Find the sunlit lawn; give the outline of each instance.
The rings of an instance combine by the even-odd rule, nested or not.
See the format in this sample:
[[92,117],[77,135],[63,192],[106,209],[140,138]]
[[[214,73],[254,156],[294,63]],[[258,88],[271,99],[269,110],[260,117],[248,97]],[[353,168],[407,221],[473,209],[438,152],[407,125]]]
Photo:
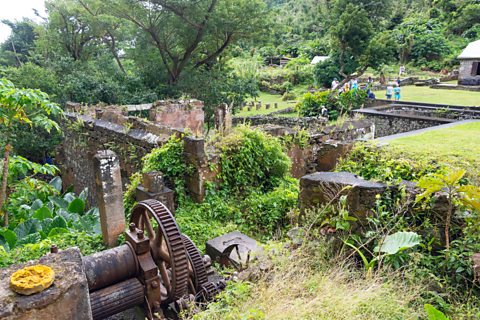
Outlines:
[[[428,87],[406,86],[401,88],[401,100],[403,101],[420,102],[466,106],[480,106],[480,92],[476,92],[457,90],[436,89],[432,89]],[[385,90],[380,91],[376,91],[375,94],[378,99],[385,99]]]
[[[258,112],[254,106],[251,111],[248,111],[247,107],[236,115],[241,116],[248,116],[257,115],[268,114],[275,111],[281,110],[292,107],[296,105],[298,99],[308,90],[308,86],[304,85],[299,85],[294,87],[292,91],[297,98],[293,101],[282,101],[282,95],[266,93],[267,92],[260,92],[258,97],[254,100],[250,99],[248,102],[252,101],[256,102],[261,101],[262,103],[262,108]],[[268,103],[272,106],[267,110],[264,105]],[[274,103],[278,103],[278,108],[274,110]]]
[[480,122],[473,122],[440,129],[429,131],[388,141],[391,149],[402,157],[415,158],[419,158],[427,160],[433,160],[440,163],[449,163],[467,169],[472,175],[477,176],[480,172]]

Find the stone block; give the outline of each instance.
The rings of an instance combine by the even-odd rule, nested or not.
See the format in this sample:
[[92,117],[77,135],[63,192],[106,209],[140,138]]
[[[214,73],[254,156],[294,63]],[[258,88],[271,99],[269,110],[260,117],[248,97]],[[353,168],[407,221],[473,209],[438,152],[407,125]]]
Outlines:
[[[71,248],[54,254],[48,254],[36,261],[31,261],[20,265],[16,265],[0,270],[0,318],[7,320],[42,320],[47,319],[70,320],[92,320],[91,309],[87,281],[85,276],[82,258],[80,252],[77,248]],[[30,296],[22,296],[12,291],[9,286],[10,276],[16,271],[24,267],[36,264],[42,264],[51,267],[55,273],[55,280],[53,285],[44,291]]]
[[317,171],[329,171],[334,170],[336,166],[339,159],[343,157],[350,151],[353,146],[353,142],[344,142],[331,140],[327,140],[324,144],[321,144],[317,150],[316,155],[316,167]]
[[143,186],[137,187],[135,196],[137,201],[141,201],[151,199],[157,200],[161,202],[173,213],[175,212],[175,206],[174,191],[166,187],[164,187],[159,191],[152,192],[147,189]]
[[225,250],[229,247],[233,245],[238,245],[239,254],[238,255],[235,249],[230,255],[229,258],[237,263],[241,262],[244,266],[249,256],[252,257],[262,251],[263,251],[263,248],[257,244],[255,240],[238,231],[234,231],[229,233],[207,241],[206,246],[206,253],[211,257],[212,261],[220,262],[220,261]]
[[151,172],[143,173],[143,185],[148,192],[160,192],[164,189],[165,185],[162,173],[157,171],[153,171]]
[[345,172],[318,172],[304,176],[300,180],[300,209],[303,214],[306,209],[327,204],[340,195],[347,195],[347,206],[350,213],[360,219],[364,218],[368,215],[372,213],[372,209],[375,207],[376,195],[385,192],[387,188],[386,184],[367,181],[351,173]]
[[125,216],[123,202],[122,180],[119,160],[117,156],[113,151],[107,150],[97,151],[97,153],[94,158],[94,166],[97,201],[100,213],[100,217],[102,232],[104,243],[110,246],[115,246],[118,238],[125,230]]
[[197,167],[205,166],[206,162],[205,145],[205,140],[201,138],[197,138],[189,136],[185,136],[184,139],[184,151],[186,162],[192,164]]

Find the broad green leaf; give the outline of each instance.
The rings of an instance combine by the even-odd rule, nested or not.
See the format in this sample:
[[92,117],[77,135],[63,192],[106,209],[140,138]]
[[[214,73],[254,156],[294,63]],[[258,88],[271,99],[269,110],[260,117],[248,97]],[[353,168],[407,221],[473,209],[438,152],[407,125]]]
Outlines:
[[62,209],[67,209],[68,205],[68,202],[65,200],[63,198],[54,196],[55,197],[49,197],[49,200],[53,203],[59,208]]
[[472,208],[480,212],[480,187],[469,185],[465,186],[462,186],[458,188],[458,192],[462,193],[462,198],[461,196],[460,200],[463,204]]
[[417,234],[413,232],[398,232],[387,236],[382,244],[380,248],[378,246],[374,248],[374,252],[380,252],[385,253],[389,255],[392,255],[409,248],[411,248],[419,244],[420,244],[421,237]]
[[50,226],[52,229],[55,228],[67,228],[67,223],[65,219],[61,216],[56,216],[53,220]]
[[36,233],[37,231],[41,229],[41,227],[38,220],[36,219],[29,219],[19,224],[14,230],[14,231],[17,236],[18,241],[19,241],[24,238],[30,234]]
[[452,186],[453,186],[459,183],[460,179],[465,175],[466,171],[467,170],[461,169],[459,170],[454,170],[450,171],[444,176],[444,180],[447,185]]
[[69,203],[73,201],[77,198],[73,192],[69,192],[64,195],[63,199]]
[[41,235],[37,232],[30,234],[18,240],[17,245],[18,246],[28,244],[33,244],[38,242],[41,241]]
[[48,236],[49,231],[53,228],[51,225],[53,221],[53,219],[51,218],[47,218],[42,221],[40,221],[41,231],[40,233],[42,234],[42,239],[46,238],[46,236]]
[[79,215],[75,213],[71,213],[65,210],[61,209],[57,212],[57,215],[62,217],[69,223],[73,221],[78,221],[79,217]]
[[419,201],[425,198],[429,197],[433,194],[441,190],[446,187],[446,186],[443,180],[435,175],[429,175],[422,177],[417,184],[417,185],[420,189],[421,188],[426,190],[421,194],[416,197],[416,201]]
[[52,212],[46,207],[44,206],[35,211],[34,215],[33,213],[33,218],[35,218],[41,221],[47,218],[51,218],[53,217]]
[[77,221],[72,223],[72,225],[76,230],[80,231],[84,231],[88,233],[93,234],[91,233],[97,234],[101,233],[101,228],[99,219],[98,215],[84,215]]
[[433,306],[429,304],[425,304],[424,307],[425,311],[427,314],[428,320],[448,320],[450,319],[446,317],[444,313],[438,310]]
[[62,228],[56,227],[52,229],[51,230],[48,235],[48,238],[51,238],[57,235],[69,233],[69,230],[65,228]]
[[85,208],[85,203],[82,199],[78,198],[77,198],[71,202],[70,203],[68,206],[68,211],[74,213],[81,214],[84,212]]
[[44,205],[42,201],[40,199],[36,199],[32,204],[31,206],[31,210],[34,211],[38,210],[39,209]]
[[61,177],[57,176],[58,177],[55,177],[48,183],[52,186],[58,191],[61,192],[62,190],[62,181]]
[[0,232],[0,236],[5,240],[8,245],[10,249],[15,247],[17,240],[17,235],[12,230],[6,229],[1,229]]
[[79,198],[85,202],[87,201],[88,192],[88,188],[86,188],[80,193]]

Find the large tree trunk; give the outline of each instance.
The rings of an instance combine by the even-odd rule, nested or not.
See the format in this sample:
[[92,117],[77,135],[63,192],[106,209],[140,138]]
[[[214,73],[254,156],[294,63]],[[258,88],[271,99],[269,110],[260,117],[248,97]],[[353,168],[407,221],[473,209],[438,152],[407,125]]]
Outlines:
[[2,183],[0,193],[0,212],[3,212],[4,217],[4,226],[8,226],[8,213],[3,211],[2,209],[4,204],[5,204],[6,198],[7,186],[8,174],[9,156],[11,149],[11,145],[7,144],[5,148],[3,171]]

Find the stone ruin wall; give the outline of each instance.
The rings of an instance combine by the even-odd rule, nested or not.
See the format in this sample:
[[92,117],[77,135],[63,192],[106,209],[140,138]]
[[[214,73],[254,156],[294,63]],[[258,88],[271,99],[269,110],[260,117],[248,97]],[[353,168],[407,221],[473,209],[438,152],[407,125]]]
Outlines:
[[394,114],[387,114],[367,113],[366,111],[361,113],[366,119],[372,121],[375,125],[375,138],[383,137],[392,135],[431,127],[455,122],[455,120],[437,118],[433,118],[417,116],[409,116]]
[[459,85],[472,86],[480,86],[480,75],[472,75],[472,70],[474,66],[475,63],[480,63],[480,59],[461,59],[460,64],[458,82]]
[[310,129],[320,128],[326,124],[327,120],[323,118],[309,117],[302,117],[298,118],[277,116],[269,115],[263,115],[259,116],[240,117],[240,116],[233,117],[233,125],[239,125],[245,123],[247,123],[253,126],[264,125],[268,124],[275,125],[283,126],[292,128],[296,127],[305,128],[312,128]]
[[[81,192],[85,187],[91,191],[88,198],[90,206],[97,205],[95,190],[95,177],[93,167],[93,157],[100,150],[111,150],[117,154],[120,162],[122,180],[125,185],[132,174],[141,170],[141,159],[153,149],[162,146],[172,134],[182,134],[181,128],[172,128],[136,117],[127,117],[127,110],[122,108],[106,107],[99,109],[79,109],[78,104],[70,108],[77,112],[67,112],[62,125],[65,137],[59,152],[58,160],[65,187],[73,185],[76,192]],[[326,126],[324,119],[315,119],[308,128],[309,136],[305,145],[300,146],[294,137],[299,129],[292,129],[293,126],[263,125],[258,127],[274,136],[292,135],[292,144],[287,152],[292,161],[292,175],[297,178],[316,171],[328,171],[334,169],[337,161],[349,151],[354,140],[359,139],[368,139],[372,137],[374,129],[370,122],[363,120],[352,120],[336,126]],[[218,151],[206,145],[205,139],[187,135],[184,139],[185,153],[185,160],[196,169],[190,176],[185,177],[187,190],[196,201],[202,201],[205,195],[204,182],[215,180],[217,173],[211,170],[218,161]],[[216,125],[222,134],[227,134],[231,129],[231,113],[226,105],[221,105],[217,113],[222,116],[216,118]],[[166,110],[169,115],[155,119],[166,119],[179,112],[175,107],[184,110],[181,104],[172,103]],[[190,117],[201,104],[201,102],[195,102],[187,108],[186,114],[176,125]],[[153,109],[149,109],[149,114],[153,113]]]
[[[354,140],[369,140],[374,136],[375,128],[370,121],[362,119],[345,121],[344,123],[336,125],[326,125],[326,121],[321,118],[309,118],[312,122],[305,127],[290,125],[297,122],[284,122],[284,119],[296,120],[291,118],[279,117],[260,116],[256,117],[247,117],[238,123],[248,123],[252,125],[262,123],[256,127],[272,135],[279,137],[287,135],[291,135],[294,142],[299,128],[305,128],[308,133],[308,140],[305,146],[301,146],[297,143],[292,144],[287,152],[292,162],[291,175],[296,178],[299,178],[306,174],[318,171],[329,171],[334,169],[338,160],[345,155],[352,148]],[[264,124],[270,118],[278,119],[278,121],[272,121],[276,124]],[[284,124],[288,123],[290,126],[280,125],[278,123]],[[263,120],[258,121],[259,117]]]
[[85,187],[89,189],[88,201],[91,206],[97,205],[97,198],[95,192],[95,177],[93,167],[93,156],[100,150],[112,150],[119,156],[123,183],[127,183],[130,176],[141,169],[141,159],[153,149],[159,147],[165,143],[172,134],[181,134],[183,130],[182,125],[186,126],[186,130],[192,132],[203,132],[203,106],[202,102],[195,100],[189,101],[159,101],[147,108],[150,118],[163,119],[161,124],[156,123],[135,117],[128,117],[128,108],[115,106],[89,107],[73,103],[67,104],[65,118],[61,124],[64,134],[64,140],[58,150],[57,161],[61,170],[64,187],[74,186],[74,192],[81,192]]
[[157,135],[141,129],[132,129],[128,130],[126,126],[87,116],[70,113],[66,113],[66,119],[61,123],[64,134],[64,139],[58,151],[58,162],[61,170],[64,187],[74,186],[74,192],[79,192],[88,187],[88,203],[92,206],[97,205],[95,190],[95,177],[93,167],[93,157],[100,150],[112,150],[117,154],[120,160],[122,177],[124,183],[128,182],[128,177],[141,168],[141,158],[153,149],[165,143],[170,135],[166,134]]

